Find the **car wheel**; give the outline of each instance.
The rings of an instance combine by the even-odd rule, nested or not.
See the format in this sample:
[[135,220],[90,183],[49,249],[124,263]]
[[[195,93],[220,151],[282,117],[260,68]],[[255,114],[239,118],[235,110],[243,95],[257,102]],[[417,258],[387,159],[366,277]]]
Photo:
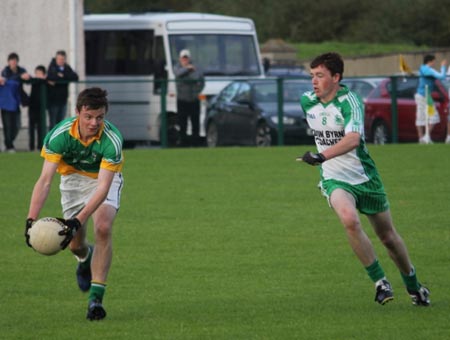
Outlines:
[[219,145],[219,141],[218,130],[216,125],[214,122],[210,122],[207,127],[206,138],[206,142],[208,147],[215,147]]
[[263,147],[270,146],[272,141],[270,130],[270,129],[266,123],[263,122],[258,124],[256,131],[256,135],[255,142],[256,146],[261,147]]
[[373,139],[373,143],[382,145],[387,143],[389,140],[389,134],[388,129],[385,123],[381,121],[379,121],[374,124],[372,131]]

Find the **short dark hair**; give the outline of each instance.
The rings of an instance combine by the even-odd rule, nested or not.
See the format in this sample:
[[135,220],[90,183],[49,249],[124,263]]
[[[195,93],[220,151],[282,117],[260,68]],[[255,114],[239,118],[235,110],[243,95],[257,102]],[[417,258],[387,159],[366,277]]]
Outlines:
[[426,64],[430,62],[435,60],[437,58],[433,55],[428,54],[426,55],[425,55],[423,60],[423,64]]
[[44,73],[44,74],[46,73],[46,69],[44,65],[39,65],[35,67],[35,71],[40,71]]
[[329,52],[318,56],[310,63],[310,68],[316,68],[321,65],[323,65],[330,71],[332,76],[339,73],[339,82],[343,77],[344,67],[344,63],[342,57],[337,53],[333,52]]
[[60,55],[66,57],[66,52],[63,50],[58,50],[56,53],[56,55]]
[[98,87],[91,87],[93,88],[88,88],[79,93],[77,100],[76,107],[79,112],[82,110],[83,106],[89,109],[97,110],[104,107],[106,112],[108,111],[107,91],[102,89]]
[[8,55],[8,59],[7,60],[9,61],[14,59],[18,61],[19,61],[19,57],[17,53],[13,52]]

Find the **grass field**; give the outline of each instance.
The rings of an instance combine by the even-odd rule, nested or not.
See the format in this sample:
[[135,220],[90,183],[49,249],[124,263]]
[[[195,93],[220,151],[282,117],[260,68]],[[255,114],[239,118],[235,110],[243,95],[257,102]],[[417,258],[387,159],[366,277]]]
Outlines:
[[[108,315],[103,322],[90,322],[85,319],[87,296],[78,291],[74,274],[76,263],[67,250],[51,258],[37,254],[25,245],[23,232],[32,187],[38,175],[42,162],[37,153],[0,154],[1,195],[2,199],[0,251],[1,294],[0,339],[327,339],[448,339],[450,332],[450,254],[449,191],[450,149],[448,145],[404,145],[370,146],[370,151],[381,172],[391,204],[395,223],[408,246],[420,279],[431,289],[432,307],[420,308],[412,306],[397,271],[364,218],[363,222],[396,293],[394,301],[383,307],[375,303],[373,286],[348,245],[342,228],[317,189],[318,169],[293,161],[308,147],[238,148],[151,150],[127,150],[122,205],[114,229],[114,258],[104,302]],[[51,195],[42,215],[60,216],[58,184],[55,180]]]

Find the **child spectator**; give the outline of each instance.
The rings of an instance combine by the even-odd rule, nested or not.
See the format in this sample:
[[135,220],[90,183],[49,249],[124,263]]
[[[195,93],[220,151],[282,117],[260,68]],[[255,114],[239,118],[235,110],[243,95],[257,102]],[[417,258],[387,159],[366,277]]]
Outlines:
[[[36,143],[35,137],[35,133],[37,130],[37,148],[38,150],[42,149],[43,141],[46,131],[46,114],[45,116],[46,107],[43,108],[43,112],[41,112],[41,106],[42,104],[46,106],[46,98],[42,96],[47,96],[46,69],[44,65],[39,65],[34,69],[35,75],[32,80],[29,109],[29,150],[34,152]],[[45,98],[45,102],[41,101]]]

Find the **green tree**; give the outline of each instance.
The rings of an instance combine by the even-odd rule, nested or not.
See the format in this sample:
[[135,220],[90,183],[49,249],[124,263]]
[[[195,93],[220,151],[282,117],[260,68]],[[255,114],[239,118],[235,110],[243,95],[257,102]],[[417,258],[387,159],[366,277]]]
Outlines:
[[190,11],[249,17],[254,20],[260,41],[264,41],[270,38],[282,38],[289,41],[298,42],[319,42],[328,41],[351,42],[388,43],[412,43],[419,46],[424,45],[440,47],[449,45],[450,39],[450,7],[447,0],[322,0],[309,1],[287,0],[249,0],[245,1],[227,0],[220,1],[214,0],[186,0],[182,2],[174,0],[156,0],[152,1],[132,0],[85,0],[86,11],[92,13],[121,12],[136,12],[162,10],[168,10],[176,12]]

